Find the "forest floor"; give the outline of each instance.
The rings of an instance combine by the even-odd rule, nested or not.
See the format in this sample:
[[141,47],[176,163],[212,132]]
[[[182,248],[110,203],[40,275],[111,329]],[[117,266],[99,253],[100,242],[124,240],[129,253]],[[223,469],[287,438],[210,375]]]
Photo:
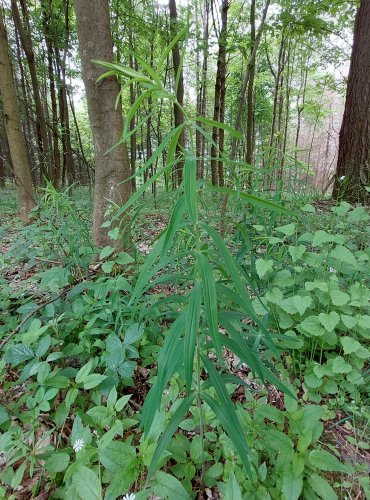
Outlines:
[[[237,231],[234,206],[226,221],[228,233],[225,240],[230,249],[237,244],[241,263],[253,246],[257,260],[263,265],[254,272],[263,303],[272,307],[281,327],[301,338],[306,360],[299,356],[296,349],[282,349],[281,361],[274,359],[275,369],[282,374],[294,372],[290,379],[302,404],[320,406],[322,431],[304,445],[301,431],[294,431],[293,421],[301,417],[286,407],[284,392],[272,384],[263,385],[247,365],[229,350],[224,350],[224,360],[231,372],[245,382],[232,393],[232,400],[251,414],[257,413],[255,430],[250,437],[251,448],[258,435],[267,436],[270,424],[275,431],[285,433],[296,455],[304,457],[301,498],[331,498],[334,490],[337,498],[358,500],[369,498],[367,479],[370,471],[368,395],[366,391],[369,375],[365,349],[369,338],[369,278],[368,217],[365,210],[344,224],[341,212],[333,214],[333,203],[328,200],[312,200],[306,207],[304,226],[291,232],[290,221],[275,221],[276,231],[266,219],[254,222],[254,242],[243,250],[243,234]],[[50,324],[59,337],[63,322],[63,312],[56,320],[60,299],[64,300],[79,281],[78,274],[85,265],[88,282],[104,285],[103,280],[112,275],[101,265],[90,265],[87,251],[75,266],[56,249],[59,238],[63,237],[63,224],[58,228],[61,218],[70,217],[67,213],[59,214],[52,227],[45,211],[45,221],[22,230],[13,190],[1,194],[0,210],[0,347],[5,352],[14,341],[22,342],[30,331],[43,338],[42,325]],[[61,416],[56,408],[66,400],[65,390],[53,400],[35,398],[44,384],[25,374],[25,362],[31,358],[24,353],[13,365],[6,356],[1,363],[0,386],[0,444],[5,450],[0,456],[0,498],[66,498],[60,475],[64,468],[54,464],[49,454],[54,448],[67,449],[75,431],[75,416],[81,408],[90,408],[91,418],[95,418],[89,402],[83,399]],[[165,470],[178,478],[188,492],[190,487],[201,498],[228,498],[227,466],[230,460],[222,447],[210,446],[208,452],[212,472],[219,463],[223,473],[208,474],[203,492],[199,488],[199,459],[191,443],[186,456],[194,466],[193,476],[173,450]],[[156,367],[156,347],[150,354],[147,339],[141,346],[126,388],[120,386],[118,397],[131,394],[124,436],[139,449],[141,445],[132,438],[141,432],[137,425]],[[304,321],[320,314],[317,307],[320,303],[335,322],[342,309],[347,317],[354,316],[360,327],[354,333],[361,346],[332,349],[336,344],[316,346],[317,337],[304,329]],[[173,200],[166,198],[163,204],[148,199],[137,217],[133,232],[137,261],[142,262],[152,249],[158,236],[166,229]],[[364,268],[346,269],[353,259],[346,254],[330,262],[328,281],[336,274],[340,289],[330,305],[326,298],[321,263],[315,263],[300,281],[299,275],[310,262],[315,241],[299,237],[309,232],[323,238],[321,245],[332,244],[333,240],[322,235],[329,227],[332,234],[343,234],[336,242],[340,248],[347,248]],[[241,498],[297,498],[294,493],[287,497],[284,475],[273,448],[270,455],[260,451],[260,468],[267,465],[272,483],[260,472],[260,496],[244,491]],[[186,293],[177,283],[160,281],[148,292],[156,299],[167,300],[177,293]],[[288,300],[291,296],[303,296],[308,278],[310,283],[316,283],[315,307],[309,303],[296,311]],[[317,469],[311,457],[314,450],[329,452],[338,460],[332,465],[328,462]],[[278,279],[287,268],[285,250],[280,243],[288,247],[293,260],[289,265],[295,279],[290,286]],[[166,488],[173,487],[164,481],[151,492],[151,498],[169,498]],[[86,194],[78,208],[83,214],[88,228],[91,203]],[[183,425],[180,433],[193,443],[199,427]],[[355,301],[359,281],[368,294],[363,305]],[[137,478],[134,474],[131,487],[138,495],[143,483],[141,472]],[[338,336],[346,334],[344,324],[338,323],[327,328],[327,335],[336,329]],[[205,206],[204,216],[217,221],[216,207]],[[76,347],[72,354],[77,369],[85,364]],[[75,221],[66,226],[65,237],[74,239]],[[105,487],[113,481],[108,464],[101,459],[106,469]],[[311,482],[319,471],[325,483],[318,487]],[[346,362],[345,369],[334,370],[332,359]],[[22,446],[9,431],[9,418],[21,441]],[[218,429],[220,443],[224,438],[222,432],[209,420],[209,431]],[[107,431],[112,425],[99,416],[101,427]],[[181,385],[178,381],[170,390],[181,393]],[[79,335],[85,349],[92,349],[91,345]],[[92,459],[85,459],[85,467],[95,467]],[[272,291],[285,306],[281,311]],[[88,246],[83,238],[78,241],[79,248]],[[47,312],[39,316],[37,308],[42,306]],[[32,449],[35,460],[25,458]],[[304,250],[308,252],[306,262],[301,261]],[[28,419],[20,417],[22,411],[29,412]],[[239,480],[241,472],[236,466],[234,473]],[[90,395],[100,409],[95,392]],[[330,371],[319,375],[320,366]],[[93,321],[89,311],[84,322]],[[86,419],[84,425],[99,426]],[[80,484],[72,478],[72,488]],[[171,498],[181,498],[180,491]],[[270,414],[266,407],[278,411]],[[75,308],[83,307],[76,301]],[[355,374],[350,380],[348,372]]]

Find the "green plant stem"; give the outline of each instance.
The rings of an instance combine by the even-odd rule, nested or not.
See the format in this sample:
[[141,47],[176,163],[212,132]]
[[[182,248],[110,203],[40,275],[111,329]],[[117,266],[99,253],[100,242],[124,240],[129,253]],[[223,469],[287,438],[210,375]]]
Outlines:
[[201,389],[201,367],[200,344],[200,332],[198,329],[196,350],[197,366],[196,374],[197,394],[197,403],[199,411],[199,425],[201,441],[201,484],[202,492],[204,489],[204,466],[205,462],[204,451],[204,427],[202,410]]

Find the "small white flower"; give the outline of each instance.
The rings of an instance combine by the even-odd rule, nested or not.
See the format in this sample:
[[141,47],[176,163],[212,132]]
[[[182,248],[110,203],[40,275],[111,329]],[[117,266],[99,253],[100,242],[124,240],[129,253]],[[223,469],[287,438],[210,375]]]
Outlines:
[[329,270],[330,273],[336,273],[336,270],[334,268],[330,267]]
[[345,176],[341,176],[339,180],[342,181],[345,179]]
[[129,493],[127,494],[125,494],[122,498],[122,500],[135,500],[135,494],[131,493],[131,494]]
[[85,444],[83,439],[78,439],[74,442],[73,447],[73,449],[76,453],[82,450]]

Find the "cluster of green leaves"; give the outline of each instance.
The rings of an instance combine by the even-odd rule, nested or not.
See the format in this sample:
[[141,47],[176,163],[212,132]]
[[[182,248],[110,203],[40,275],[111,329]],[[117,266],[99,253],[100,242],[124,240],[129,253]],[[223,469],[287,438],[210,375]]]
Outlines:
[[[265,291],[261,300],[254,300],[254,306],[257,314],[265,317],[272,329],[284,335],[284,340],[277,340],[278,346],[292,350],[286,358],[287,369],[295,372],[298,384],[303,379],[305,392],[304,399],[319,402],[324,397],[335,397],[337,403],[343,404],[349,397],[359,403],[367,383],[366,362],[370,354],[367,348],[370,325],[370,290],[368,281],[370,254],[367,242],[369,234],[368,227],[369,216],[362,207],[353,208],[343,202],[338,206],[332,208],[331,227],[329,231],[320,229],[312,232],[292,223],[278,226],[269,234],[265,234],[265,227],[254,225],[255,238],[262,247],[264,254],[253,259],[252,267],[257,278],[259,289]],[[314,211],[313,205],[306,205],[305,210]]]

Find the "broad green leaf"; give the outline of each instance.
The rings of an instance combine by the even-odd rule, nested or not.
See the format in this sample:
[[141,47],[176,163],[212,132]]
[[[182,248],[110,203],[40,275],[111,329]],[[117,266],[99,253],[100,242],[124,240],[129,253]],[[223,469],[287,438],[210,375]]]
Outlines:
[[306,251],[306,247],[303,245],[299,245],[297,246],[289,246],[288,249],[290,255],[291,255],[293,263],[294,262],[295,262],[301,258],[305,252]]
[[199,328],[201,305],[202,291],[200,282],[196,282],[190,294],[189,304],[187,310],[184,338],[184,363],[185,381],[187,390],[190,391],[193,374],[194,358],[196,343],[196,339]]
[[179,480],[169,474],[162,471],[158,471],[155,476],[153,480],[151,488],[153,489],[154,493],[162,498],[184,500],[189,500],[191,498],[182,485]]
[[338,500],[338,497],[334,490],[328,482],[327,480],[317,474],[313,474],[308,478],[308,482],[314,492],[322,498],[322,500]]
[[267,273],[273,269],[273,260],[257,259],[255,263],[257,273],[260,278],[263,278]]
[[274,229],[278,232],[280,232],[287,236],[291,236],[294,234],[295,234],[296,229],[296,225],[293,223],[291,223],[286,225],[277,227]]
[[315,449],[311,451],[309,457],[310,464],[314,467],[320,470],[326,471],[337,472],[350,473],[352,468],[342,463],[332,454],[324,450]]
[[325,330],[321,325],[321,323],[318,317],[314,316],[309,316],[303,320],[304,321],[300,323],[300,325],[303,329],[304,330],[311,335],[316,336],[321,336],[325,335],[326,331]]
[[103,466],[109,471],[116,472],[123,469],[126,470],[132,468],[136,464],[137,460],[136,448],[124,442],[120,441],[112,441],[106,446],[99,449],[99,459]]
[[320,313],[319,316],[319,320],[320,322],[328,332],[332,332],[338,324],[340,319],[340,316],[334,311],[329,312],[331,313]]
[[341,261],[349,264],[355,267],[357,267],[357,262],[355,257],[351,251],[347,248],[342,245],[338,245],[331,251],[330,255],[335,258]]
[[99,260],[103,260],[112,254],[115,250],[114,248],[110,246],[105,246],[101,251],[99,256]]
[[46,460],[45,465],[47,470],[51,473],[55,473],[64,471],[67,467],[69,463],[70,459],[69,455],[66,453],[54,453]]
[[321,230],[315,232],[312,244],[315,247],[320,246],[326,243],[330,243],[335,241],[335,237],[325,231]]
[[136,342],[143,336],[144,332],[144,325],[138,323],[134,323],[134,324],[127,328],[124,338],[124,345],[130,345],[135,343]]
[[85,466],[80,466],[77,471],[72,477],[72,482],[79,494],[82,499],[97,500],[101,500],[102,497],[100,480],[96,472],[92,469]]
[[346,293],[336,289],[330,291],[330,296],[333,304],[337,306],[342,306],[346,304],[350,301],[350,297],[351,296]]
[[312,301],[311,297],[307,296],[301,296],[297,295],[292,297],[292,300],[294,305],[298,311],[298,313],[302,316],[308,308],[312,305]]
[[106,261],[108,262],[104,262],[101,267],[102,267],[103,272],[107,274],[111,273],[112,270],[114,266],[114,261]]
[[76,383],[79,384],[85,381],[86,378],[91,371],[93,367],[94,361],[92,358],[88,363],[81,367],[77,373],[75,379]]
[[283,471],[282,482],[282,493],[284,494],[285,500],[298,500],[301,494],[303,486],[303,475],[296,475],[292,468],[291,464]]
[[128,253],[124,252],[119,252],[121,253],[118,253],[116,258],[115,261],[117,264],[122,265],[126,265],[131,263],[135,261],[134,260]]
[[337,356],[333,361],[332,369],[334,373],[348,373],[352,371],[352,366],[348,363],[346,362],[342,356]]
[[6,352],[4,356],[4,360],[11,365],[16,366],[34,357],[34,354],[31,348],[21,344],[17,344],[10,347]]
[[355,352],[362,347],[360,343],[356,340],[353,338],[348,336],[340,337],[340,341],[343,347],[344,354],[351,354]]
[[104,380],[108,377],[106,375],[96,374],[89,374],[84,378],[83,383],[84,389],[87,390],[94,388],[101,384],[103,380]]

